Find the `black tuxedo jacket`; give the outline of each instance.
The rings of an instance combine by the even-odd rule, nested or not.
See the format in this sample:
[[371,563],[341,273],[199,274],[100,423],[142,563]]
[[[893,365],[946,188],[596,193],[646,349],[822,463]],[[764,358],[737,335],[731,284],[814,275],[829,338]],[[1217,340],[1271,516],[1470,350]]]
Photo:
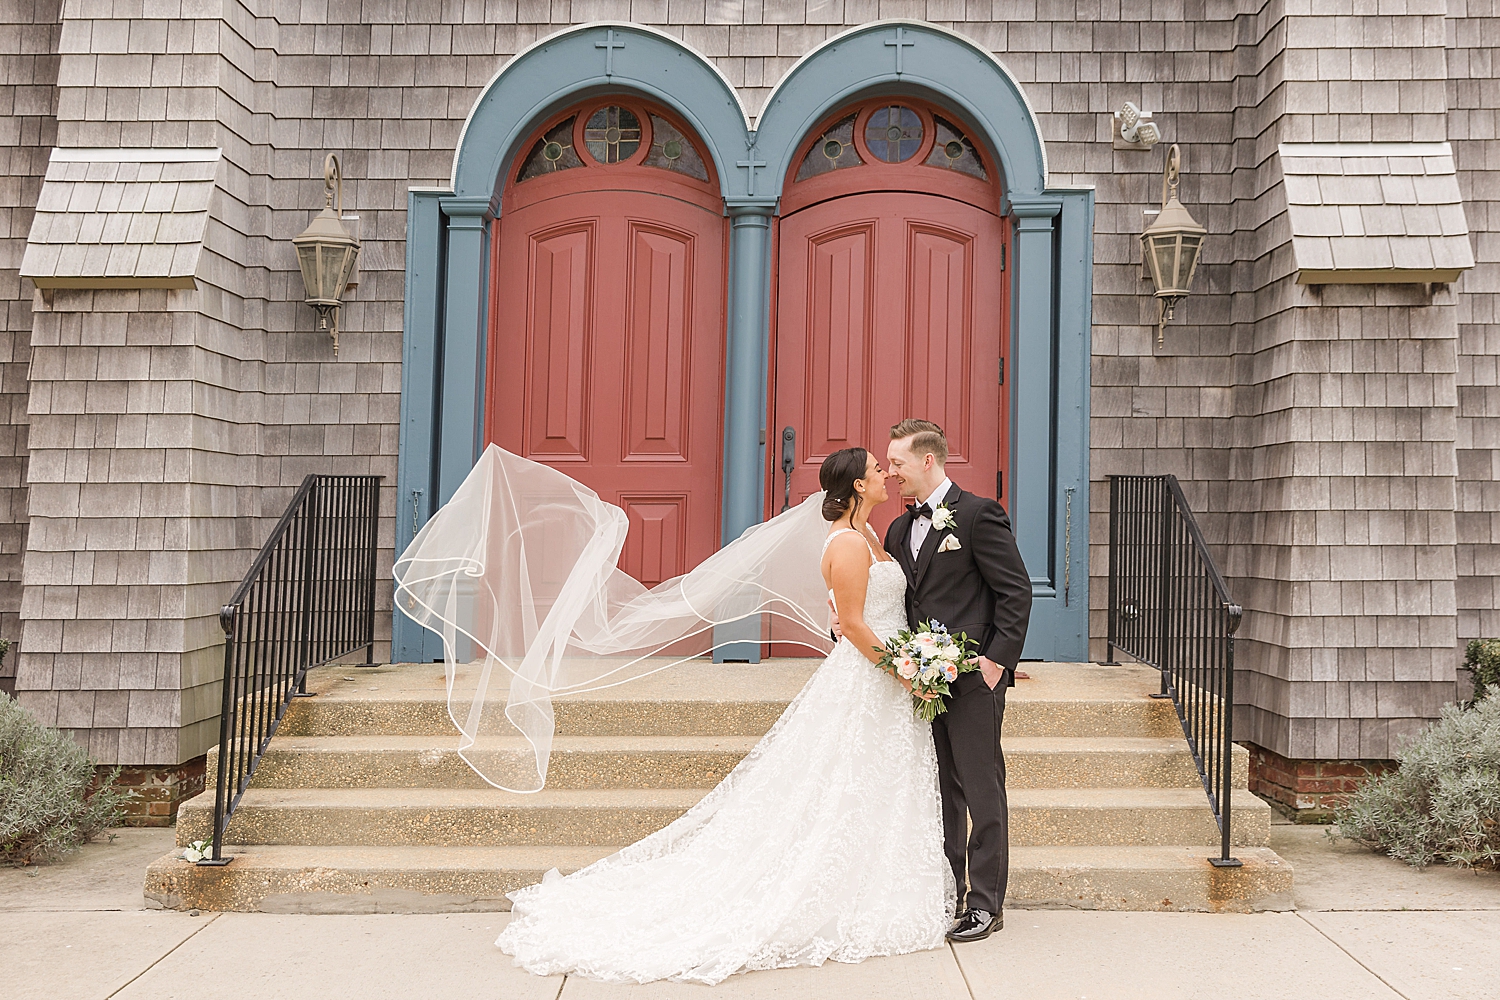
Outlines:
[[[945,530],[931,528],[916,559],[912,559],[909,542],[914,516],[909,509],[895,520],[885,537],[885,549],[899,562],[908,577],[907,612],[911,626],[934,618],[955,633],[963,632],[978,643],[978,651],[1006,670],[1005,684],[1014,686],[1014,672],[1024,645],[1032,602],[1031,581],[1015,541],[1007,512],[997,501],[966,492],[952,484],[943,502],[954,513],[956,525]],[[961,549],[939,552],[943,539],[956,535]]]

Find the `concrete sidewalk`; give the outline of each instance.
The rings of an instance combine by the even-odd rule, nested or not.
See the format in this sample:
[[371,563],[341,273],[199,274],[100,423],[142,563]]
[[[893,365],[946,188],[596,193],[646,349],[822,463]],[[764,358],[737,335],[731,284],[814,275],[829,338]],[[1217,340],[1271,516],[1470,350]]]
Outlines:
[[1012,910],[1005,931],[986,942],[892,959],[736,976],[713,990],[674,983],[624,988],[564,977],[537,978],[518,970],[492,946],[507,914],[310,916],[238,913],[193,915],[144,909],[141,887],[145,865],[171,848],[171,830],[122,830],[114,843],[93,844],[61,865],[0,873],[0,992],[9,1000],[33,998],[232,1000],[299,998],[366,1000],[667,1000],[678,997],[831,1000],[1190,1000],[1246,1000],[1337,997],[1341,1000],[1479,1000],[1500,995],[1500,875],[1441,869],[1418,870],[1327,839],[1321,827],[1276,826],[1272,847],[1296,867],[1298,912],[1252,915]]

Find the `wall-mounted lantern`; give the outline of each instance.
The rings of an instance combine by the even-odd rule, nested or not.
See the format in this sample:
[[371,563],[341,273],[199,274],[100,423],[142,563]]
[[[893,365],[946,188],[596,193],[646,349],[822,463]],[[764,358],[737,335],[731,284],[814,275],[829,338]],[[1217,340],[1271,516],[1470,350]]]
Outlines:
[[318,329],[328,331],[333,339],[334,354],[338,352],[338,312],[343,294],[352,274],[361,245],[342,224],[342,179],[339,160],[330,153],[325,160],[324,176],[326,192],[326,206],[302,233],[293,239],[307,295],[306,302],[316,310],[319,318]]
[[1162,207],[1156,219],[1141,235],[1142,252],[1150,273],[1159,307],[1158,330],[1158,348],[1163,344],[1165,322],[1173,318],[1176,304],[1188,295],[1207,230],[1196,222],[1178,199],[1177,192],[1181,156],[1179,146],[1174,143],[1169,150],[1163,174]]

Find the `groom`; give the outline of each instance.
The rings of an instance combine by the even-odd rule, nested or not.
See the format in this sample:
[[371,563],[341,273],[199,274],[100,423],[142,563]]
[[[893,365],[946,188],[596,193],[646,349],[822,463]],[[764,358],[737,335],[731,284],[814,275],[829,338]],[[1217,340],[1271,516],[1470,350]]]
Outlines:
[[1016,545],[1008,515],[999,502],[960,490],[944,473],[949,448],[942,428],[930,421],[907,418],[891,428],[887,472],[899,480],[901,496],[917,502],[894,521],[886,535],[885,549],[902,565],[908,579],[907,610],[911,626],[933,619],[977,642],[980,669],[959,675],[944,712],[933,722],[943,814],[945,848],[959,891],[957,920],[946,936],[956,942],[981,940],[1003,927],[1002,909],[1008,877],[1008,819],[1004,761],[1000,743],[1007,688],[1014,686],[1014,675],[1026,635],[1032,600],[1031,580]]

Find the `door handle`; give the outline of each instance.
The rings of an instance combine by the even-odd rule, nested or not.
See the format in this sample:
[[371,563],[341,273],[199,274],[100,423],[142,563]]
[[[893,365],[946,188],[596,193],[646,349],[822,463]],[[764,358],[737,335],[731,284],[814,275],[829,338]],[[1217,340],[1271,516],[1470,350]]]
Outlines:
[[784,477],[784,499],[782,512],[786,512],[790,507],[791,481],[792,474],[795,468],[795,445],[796,433],[794,428],[789,425],[783,428],[782,435],[781,467]]

